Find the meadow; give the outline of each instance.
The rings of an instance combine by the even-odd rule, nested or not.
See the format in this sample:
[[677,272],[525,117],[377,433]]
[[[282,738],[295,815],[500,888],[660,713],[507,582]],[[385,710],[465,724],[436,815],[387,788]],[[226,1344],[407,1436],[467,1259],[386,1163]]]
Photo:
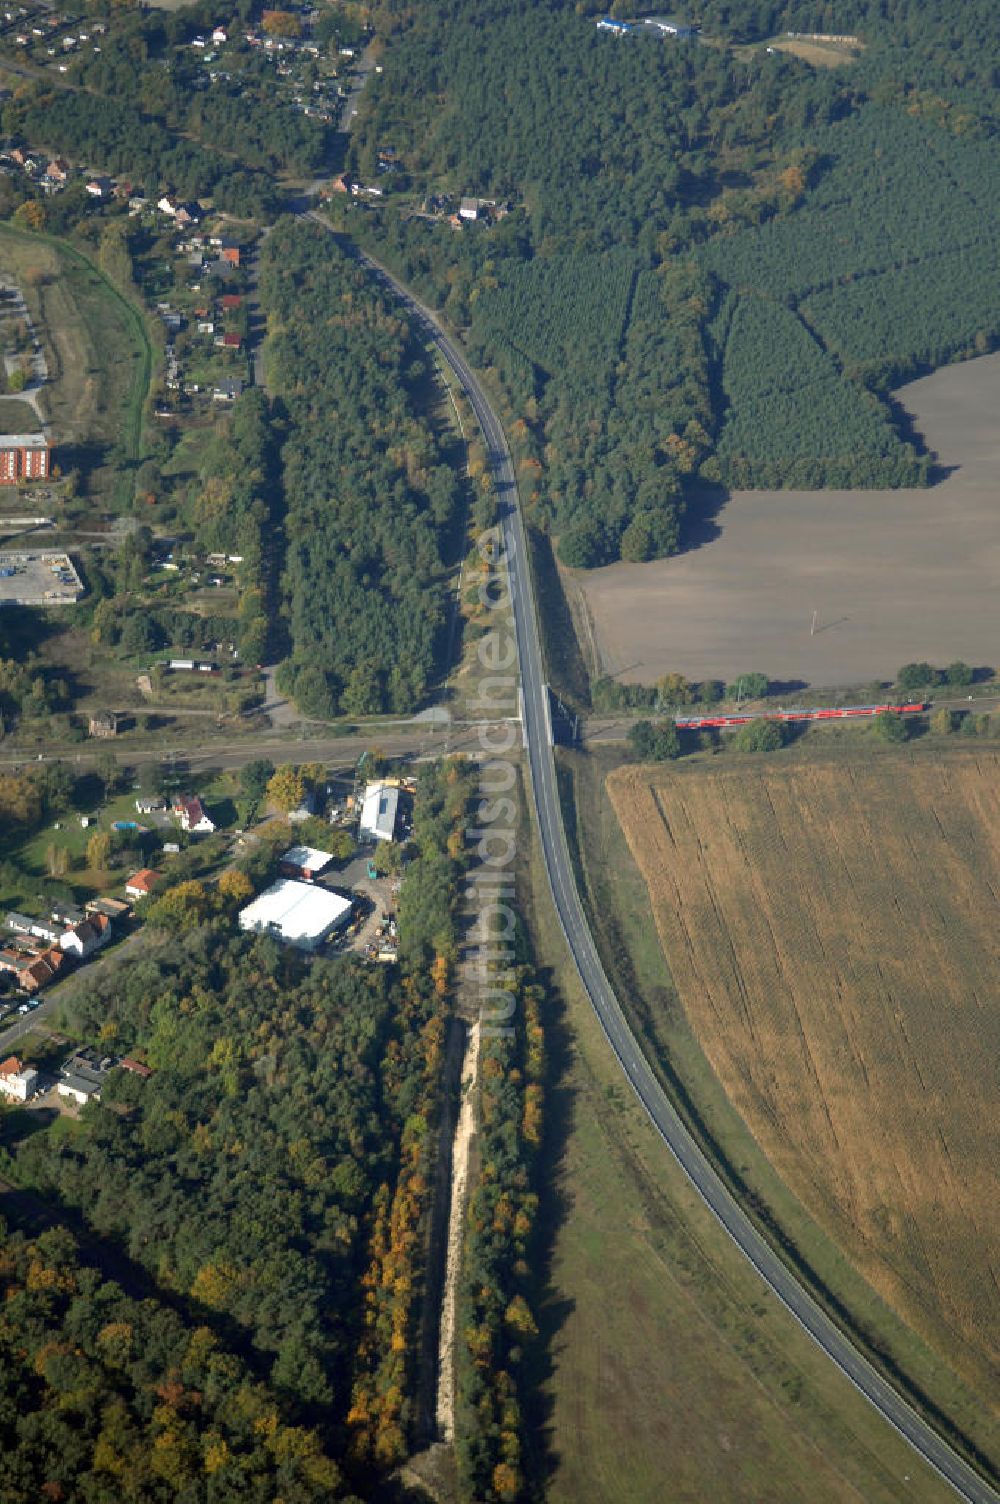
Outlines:
[[621,768],[607,780],[611,800],[648,889],[655,923],[687,1023],[730,1100],[782,1180],[876,1291],[996,1411],[995,1362],[1000,1353],[992,1220],[996,1189],[991,1062],[1000,1047],[1000,1013],[996,992],[1000,879],[1000,757],[957,748],[946,756],[893,754],[864,760],[789,757],[722,770]]

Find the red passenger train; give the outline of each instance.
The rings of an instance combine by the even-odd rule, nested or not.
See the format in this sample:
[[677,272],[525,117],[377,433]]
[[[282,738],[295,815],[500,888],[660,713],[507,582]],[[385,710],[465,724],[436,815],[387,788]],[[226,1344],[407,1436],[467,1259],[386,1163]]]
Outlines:
[[901,705],[885,704],[857,706],[802,708],[772,711],[696,716],[679,716],[674,719],[677,730],[737,727],[759,719],[786,723],[795,722],[865,718],[871,718],[884,713],[903,715],[919,713],[929,708],[925,702],[914,702]]

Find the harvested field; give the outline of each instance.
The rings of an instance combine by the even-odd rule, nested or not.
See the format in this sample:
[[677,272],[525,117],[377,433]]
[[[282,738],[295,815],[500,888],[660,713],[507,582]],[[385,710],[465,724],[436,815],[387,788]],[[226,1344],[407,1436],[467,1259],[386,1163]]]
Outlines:
[[892,754],[860,762],[748,761],[731,770],[622,768],[608,779],[612,802],[649,889],[656,924],[688,1022],[730,1099],[785,1182],[889,1304],[998,1410],[995,1364],[1000,1354],[996,1225],[995,1065],[1000,1047],[1000,756],[957,749],[946,757]]
[[[694,679],[732,679],[751,668],[777,679],[831,687],[891,677],[907,661],[990,663],[1000,636],[1000,592],[996,591],[1000,505],[996,484],[1000,453],[1000,353],[947,367],[902,389],[898,395],[920,433],[950,473],[932,489],[885,491],[758,491],[733,493],[714,520],[719,535],[676,558],[566,574],[568,593],[582,600],[593,625],[600,668],[626,681],[651,683],[666,672],[679,671]],[[812,612],[818,612],[817,630],[811,635]]]

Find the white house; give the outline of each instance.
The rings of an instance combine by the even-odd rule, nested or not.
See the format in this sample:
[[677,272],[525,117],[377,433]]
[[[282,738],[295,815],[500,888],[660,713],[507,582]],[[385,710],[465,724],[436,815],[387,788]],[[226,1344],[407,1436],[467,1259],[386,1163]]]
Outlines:
[[394,839],[400,791],[381,782],[368,783],[365,791],[359,823],[359,837],[390,842]]
[[111,921],[105,914],[93,913],[88,919],[64,932],[59,939],[60,949],[81,959],[87,958],[107,942],[111,936]]
[[25,1068],[18,1057],[12,1056],[0,1063],[0,1092],[10,1099],[16,1101],[26,1101],[38,1090],[39,1082],[38,1072],[32,1067]]
[[198,796],[181,796],[174,800],[173,811],[184,831],[195,834],[209,834],[215,832],[216,826],[206,812]]
[[110,1071],[116,1063],[112,1057],[99,1057],[94,1049],[84,1049],[67,1060],[61,1070],[57,1088],[59,1095],[69,1098],[81,1106],[92,1100],[100,1100],[101,1089]]

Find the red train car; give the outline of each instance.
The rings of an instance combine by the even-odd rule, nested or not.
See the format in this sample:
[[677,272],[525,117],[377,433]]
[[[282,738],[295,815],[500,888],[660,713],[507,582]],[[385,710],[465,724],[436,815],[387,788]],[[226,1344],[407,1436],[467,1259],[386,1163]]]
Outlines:
[[912,702],[901,705],[886,704],[855,706],[800,708],[770,712],[752,712],[726,715],[682,716],[675,717],[675,725],[680,730],[737,727],[759,719],[788,723],[795,722],[860,718],[871,718],[884,713],[903,715],[919,713],[929,708],[925,702]]

